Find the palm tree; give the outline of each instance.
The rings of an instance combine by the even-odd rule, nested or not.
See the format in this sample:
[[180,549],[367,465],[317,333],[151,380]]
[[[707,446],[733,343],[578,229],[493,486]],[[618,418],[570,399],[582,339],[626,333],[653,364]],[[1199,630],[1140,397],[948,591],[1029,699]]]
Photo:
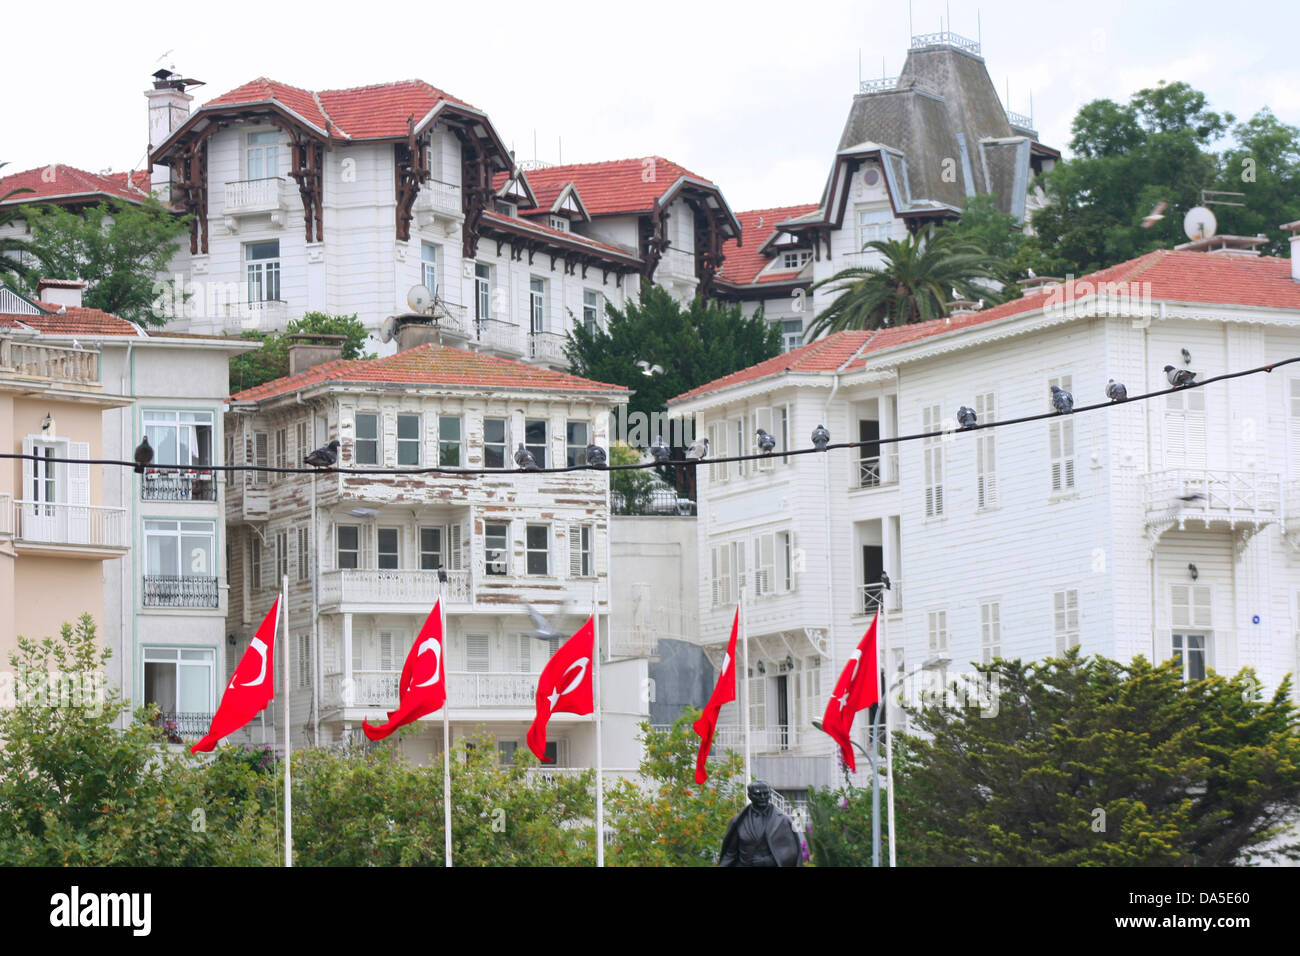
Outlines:
[[[20,277],[26,275],[30,268],[21,261],[21,253],[26,247],[25,241],[17,237],[0,235],[0,280],[11,274]],[[21,219],[23,215],[21,207],[16,205],[2,205],[17,196],[35,191],[26,187],[11,190],[0,196],[0,232],[15,222]],[[0,163],[1,170],[8,163]]]
[[999,298],[989,287],[977,283],[978,278],[998,282],[1003,263],[978,247],[948,234],[933,236],[912,235],[905,239],[867,242],[863,251],[878,251],[885,259],[884,267],[849,267],[812,286],[812,291],[831,285],[839,294],[808,328],[804,339],[809,342],[821,335],[850,329],[865,330],[928,320],[946,315],[946,303],[956,296],[970,300]]

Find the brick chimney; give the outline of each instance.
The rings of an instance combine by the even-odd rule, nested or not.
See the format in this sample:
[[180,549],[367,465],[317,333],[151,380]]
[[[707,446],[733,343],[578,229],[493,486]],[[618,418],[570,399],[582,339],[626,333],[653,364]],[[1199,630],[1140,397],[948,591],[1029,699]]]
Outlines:
[[74,307],[82,307],[82,291],[88,285],[86,281],[45,278],[38,280],[37,289],[37,297],[42,305],[48,305]]
[[346,336],[305,333],[298,333],[289,336],[289,374],[294,375],[321,364],[342,358]]
[[1300,282],[1300,220],[1280,225],[1282,230],[1291,232],[1290,245],[1291,277],[1295,281]]
[[[188,119],[190,114],[190,105],[194,97],[185,91],[188,86],[203,85],[201,81],[184,78],[168,69],[160,69],[153,74],[153,88],[145,91],[148,104],[149,136],[148,149],[150,154],[176,129]],[[152,169],[150,180],[150,190],[161,194],[163,201],[170,200],[171,171],[168,167],[154,165]]]

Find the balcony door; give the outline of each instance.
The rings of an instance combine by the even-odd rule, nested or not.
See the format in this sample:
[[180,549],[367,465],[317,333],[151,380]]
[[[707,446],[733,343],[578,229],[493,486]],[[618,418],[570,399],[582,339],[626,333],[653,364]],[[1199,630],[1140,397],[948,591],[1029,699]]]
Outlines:
[[863,614],[874,614],[883,600],[884,592],[881,575],[884,570],[883,555],[883,547],[879,545],[862,545]]
[[21,528],[22,537],[27,540],[57,543],[90,543],[90,480],[89,465],[61,462],[54,459],[89,459],[89,443],[46,438],[31,434],[23,439],[23,453],[36,458],[23,458],[23,490]]
[[859,420],[859,432],[858,441],[864,443],[859,450],[859,487],[873,487],[881,484],[880,447],[878,443],[880,436],[880,424],[878,420]]

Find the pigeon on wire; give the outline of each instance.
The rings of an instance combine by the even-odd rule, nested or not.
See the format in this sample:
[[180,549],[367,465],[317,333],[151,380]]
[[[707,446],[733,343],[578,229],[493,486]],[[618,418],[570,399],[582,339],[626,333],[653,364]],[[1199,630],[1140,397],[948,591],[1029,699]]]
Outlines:
[[1118,383],[1113,378],[1108,381],[1105,391],[1107,398],[1114,402],[1121,402],[1127,400],[1127,393],[1126,388],[1122,383]]
[[709,444],[707,437],[701,437],[694,440],[687,449],[685,456],[687,460],[700,461],[707,457]]
[[525,636],[543,640],[556,640],[568,636],[551,627],[537,609],[529,602],[526,607],[534,629]]
[[134,455],[135,466],[134,470],[136,474],[143,474],[145,467],[152,463],[154,456],[154,450],[148,441],[147,436],[145,436],[135,450]]
[[605,450],[594,443],[587,446],[585,456],[586,464],[593,467],[600,468],[605,468],[607,465],[607,456]]
[[1171,365],[1167,365],[1164,369],[1168,380],[1173,387],[1185,387],[1193,383],[1196,377],[1197,373],[1188,369],[1177,369]]
[[340,442],[336,439],[325,446],[316,449],[305,457],[304,462],[315,467],[332,467],[337,461]]
[[513,458],[521,471],[539,471],[540,468],[533,455],[521,441]]
[[662,463],[668,461],[670,456],[670,448],[664,443],[662,435],[658,435],[650,448],[650,452],[653,458],[656,463]]
[[813,444],[818,451],[826,451],[831,437],[829,432],[823,425],[819,424],[812,433],[811,438]]
[[956,413],[957,420],[961,428],[969,428],[974,427],[977,423],[977,417],[976,413],[972,408],[965,406],[961,406]]
[[772,454],[775,448],[776,442],[774,437],[760,427],[757,431],[757,442],[759,450],[764,454]]
[[1052,403],[1057,413],[1062,414],[1067,414],[1073,412],[1073,404],[1074,400],[1072,394],[1056,385],[1051,385],[1052,399]]

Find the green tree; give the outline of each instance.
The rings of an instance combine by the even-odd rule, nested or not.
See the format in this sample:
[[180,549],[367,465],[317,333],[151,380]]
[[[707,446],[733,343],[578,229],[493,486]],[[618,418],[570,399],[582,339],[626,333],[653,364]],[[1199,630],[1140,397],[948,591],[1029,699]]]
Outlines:
[[[1037,271],[1043,268],[1044,262],[1034,237],[1025,233],[1021,225],[1014,217],[1000,209],[997,198],[989,193],[969,197],[963,208],[961,218],[943,224],[936,229],[935,236],[951,235],[956,241],[978,248],[996,261],[999,282],[1013,283],[1026,277],[1031,269]],[[990,298],[986,292],[977,298]]]
[[364,349],[369,333],[357,316],[330,315],[322,312],[309,312],[287,324],[285,333],[246,331],[240,337],[262,342],[258,350],[233,357],[230,362],[230,377],[229,386],[232,394],[289,374],[289,360],[290,336],[301,333],[344,336],[342,358],[347,359],[368,359],[376,357],[374,353],[366,353]]
[[851,267],[813,285],[813,291],[828,287],[839,295],[818,315],[804,335],[808,342],[823,334],[853,329],[876,329],[887,323],[897,325],[923,321],[943,316],[954,291],[967,300],[997,300],[998,294],[976,280],[996,282],[1005,271],[1005,265],[975,244],[946,232],[927,237],[919,234],[900,240],[872,241],[863,248],[880,252],[884,259],[884,267]]
[[42,274],[51,278],[80,279],[89,283],[82,299],[86,306],[100,309],[147,326],[163,326],[168,318],[159,305],[155,284],[157,275],[164,273],[189,222],[154,199],[145,199],[140,205],[114,200],[73,212],[56,205],[38,204],[24,209],[32,232],[26,249],[38,260]]
[[728,822],[745,804],[745,782],[742,760],[733,750],[720,753],[715,743],[707,782],[700,786],[693,781],[700,739],[691,728],[701,711],[693,710],[684,713],[669,730],[656,730],[642,724],[645,751],[640,770],[640,780],[623,780],[609,791],[606,802],[615,836],[607,861],[613,865],[634,866],[715,866]]
[[14,698],[0,703],[0,866],[71,865],[194,866],[272,861],[275,835],[254,794],[260,785],[246,768],[228,767],[217,790],[210,789],[203,765],[186,752],[172,754],[162,746],[162,735],[144,711],[125,731],[112,726],[125,708],[119,696],[101,684],[109,651],[99,647],[93,619],[83,614],[75,627],[65,623],[58,638],[34,641],[18,637],[18,651],[10,656],[9,690]]
[[[642,295],[640,303],[629,301],[623,311],[607,305],[607,326],[590,331],[578,323],[570,333],[565,350],[575,374],[599,381],[626,386],[634,391],[628,407],[629,413],[663,413],[668,399],[710,381],[779,354],[781,346],[780,328],[767,322],[760,313],[746,319],[738,306],[697,299],[684,308],[663,289],[653,285]],[[663,372],[647,375],[636,362],[662,366]]]
[[[28,273],[29,268],[22,260],[22,254],[28,249],[26,240],[15,236],[0,234],[0,283],[18,286]],[[5,205],[21,195],[34,192],[30,187],[13,188],[0,196],[0,233],[16,224],[22,217],[22,207],[18,205]],[[0,162],[0,171],[8,164]]]
[[1222,170],[1217,189],[1245,193],[1244,197],[1223,197],[1244,203],[1243,207],[1213,206],[1221,233],[1239,235],[1265,235],[1269,242],[1260,248],[1261,254],[1290,257],[1289,236],[1279,228],[1280,224],[1300,220],[1300,128],[1282,123],[1265,107],[1248,120],[1232,127],[1236,143],[1223,153]]
[[[1184,240],[1181,214],[1200,201],[1200,189],[1212,187],[1219,177],[1219,159],[1211,147],[1233,122],[1233,116],[1209,111],[1205,96],[1182,81],[1137,91],[1125,105],[1104,98],[1084,105],[1074,117],[1070,145],[1076,157],[1060,163],[1043,177],[1049,204],[1035,212],[1031,220],[1049,272],[1060,275],[1087,273]],[[1144,229],[1142,220],[1162,201],[1170,204],[1164,218]]]
[[1201,681],[1184,682],[1177,661],[1154,667],[1140,656],[1127,665],[1100,657],[1083,659],[1076,648],[1064,657],[1029,664],[999,660],[978,669],[996,683],[996,716],[987,716],[947,699],[921,709],[916,717],[917,736],[900,735],[895,742],[895,778],[904,781],[896,796],[899,862],[924,865],[1227,865],[1255,855],[1300,856],[1297,844],[1269,852],[1262,847],[1300,819],[1300,717],[1290,699],[1289,677],[1270,699],[1263,699],[1249,670],[1231,678],[1212,673]]

